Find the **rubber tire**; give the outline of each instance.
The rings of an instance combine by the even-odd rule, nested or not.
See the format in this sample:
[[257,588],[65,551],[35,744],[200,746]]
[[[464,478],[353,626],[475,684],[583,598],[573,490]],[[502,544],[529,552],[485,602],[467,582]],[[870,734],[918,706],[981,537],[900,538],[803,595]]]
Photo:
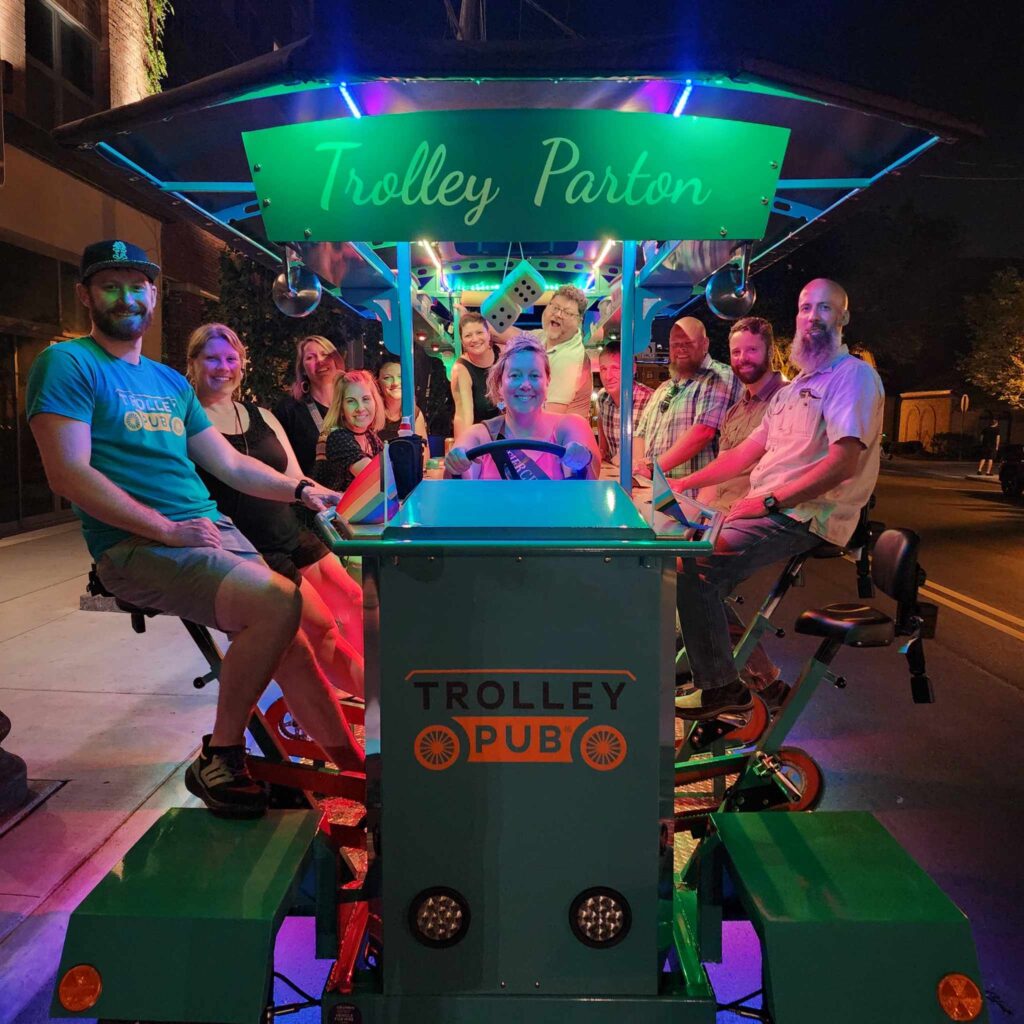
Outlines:
[[798,772],[802,785],[798,783],[802,795],[799,801],[793,802],[788,800],[775,806],[772,810],[788,812],[796,812],[813,810],[820,804],[825,792],[825,778],[820,768],[811,756],[801,748],[793,747],[782,747],[777,751],[776,755],[782,763]]

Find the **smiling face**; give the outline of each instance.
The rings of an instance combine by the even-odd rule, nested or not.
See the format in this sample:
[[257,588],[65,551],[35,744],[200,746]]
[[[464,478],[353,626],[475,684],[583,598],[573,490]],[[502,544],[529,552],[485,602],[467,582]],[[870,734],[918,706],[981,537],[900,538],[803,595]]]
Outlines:
[[193,361],[190,373],[201,401],[214,396],[229,396],[241,385],[244,359],[241,353],[225,338],[215,334],[208,340],[199,354]]
[[91,276],[86,284],[78,284],[78,296],[89,311],[95,328],[104,335],[115,340],[128,342],[138,340],[151,324],[156,302],[156,287],[141,271],[126,269],[108,269],[99,271]]
[[328,389],[332,387],[338,375],[343,372],[334,353],[327,350],[317,341],[308,341],[303,346],[301,361],[304,372],[311,385]]
[[849,322],[848,301],[845,291],[834,282],[824,279],[815,279],[808,283],[800,293],[796,320],[796,330],[791,353],[792,360],[802,369],[811,368],[838,348],[841,343],[843,327]]
[[620,393],[621,375],[621,354],[604,352],[599,359],[599,375],[602,385],[609,394],[617,399]]
[[514,352],[508,359],[505,365],[501,384],[501,397],[509,411],[522,413],[536,411],[542,407],[547,395],[549,377],[543,356],[536,351]]
[[378,372],[378,380],[382,394],[388,407],[395,408],[400,406],[402,394],[401,369],[400,364],[396,362],[386,362],[381,365]]
[[685,317],[673,324],[669,338],[669,352],[671,364],[681,376],[688,377],[693,375],[699,368],[708,352],[709,341],[705,333],[699,330],[699,322],[690,317]]
[[730,365],[737,377],[746,385],[756,384],[770,369],[771,358],[764,336],[745,330],[740,330],[730,336],[729,342],[730,358]]
[[460,325],[460,332],[463,354],[472,359],[476,360],[490,353],[492,344],[489,329],[486,322],[470,321]]
[[372,425],[376,411],[373,393],[361,383],[353,382],[347,384],[342,403],[342,414],[346,426],[354,433],[363,433]]

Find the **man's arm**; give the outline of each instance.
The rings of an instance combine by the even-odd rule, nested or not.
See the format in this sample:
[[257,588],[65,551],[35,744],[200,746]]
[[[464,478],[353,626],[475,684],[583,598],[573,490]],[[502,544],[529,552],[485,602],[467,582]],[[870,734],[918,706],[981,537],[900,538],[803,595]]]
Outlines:
[[91,466],[91,424],[52,413],[39,413],[31,418],[30,426],[41,455],[48,482],[52,490],[75,504],[91,516],[117,529],[169,546],[184,547],[221,546],[216,525],[206,518],[175,522],[136,500],[124,490]]
[[[819,497],[850,478],[856,471],[858,458],[865,446],[855,437],[845,437],[831,443],[824,458],[813,464],[802,474],[787,485],[774,491],[780,509],[793,507],[799,504]],[[766,514],[763,502],[764,493],[741,498],[731,507],[728,518],[757,518]]]
[[[295,500],[296,481],[256,459],[238,452],[217,429],[212,426],[188,438],[188,454],[193,461],[234,489],[252,496],[280,502],[290,502]],[[310,507],[319,511],[328,505],[336,504],[340,496],[335,492],[319,486],[304,488],[301,500]]]
[[675,490],[682,491],[725,482],[745,472],[763,457],[767,449],[752,435],[735,447],[722,452],[707,466],[685,477],[670,481],[670,486]]
[[693,424],[673,445],[659,456],[657,461],[662,471],[666,473],[687,462],[704,449],[712,442],[717,433],[717,429],[701,424]]

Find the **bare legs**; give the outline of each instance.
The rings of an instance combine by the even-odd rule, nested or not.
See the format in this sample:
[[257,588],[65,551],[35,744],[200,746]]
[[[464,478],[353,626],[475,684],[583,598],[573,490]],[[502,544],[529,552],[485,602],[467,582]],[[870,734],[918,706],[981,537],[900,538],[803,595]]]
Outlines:
[[300,570],[302,576],[320,596],[333,618],[337,619],[345,638],[358,654],[363,655],[363,631],[362,592],[360,587],[348,574],[335,555],[326,555],[317,562]]
[[318,663],[327,679],[335,688],[360,698],[364,696],[364,673],[362,656],[352,643],[343,635],[323,598],[305,576],[300,583],[302,602],[301,628],[308,638]]
[[301,617],[301,602],[298,591],[292,583],[261,564],[247,562],[238,565],[223,579],[217,592],[215,610],[218,626],[232,635],[232,642],[223,659],[219,677],[218,705],[211,741],[212,746],[229,746],[241,743],[254,705],[272,677],[284,652],[295,637]]
[[357,768],[363,764],[363,754],[350,731],[327,679],[318,667],[308,638],[299,629],[304,604],[297,587],[285,578],[254,562],[237,565],[222,581],[215,600],[218,625],[234,637],[221,666],[217,713],[210,745],[229,746],[241,743],[254,705],[272,677],[278,680],[287,704],[306,732],[323,748],[329,759],[342,768]]

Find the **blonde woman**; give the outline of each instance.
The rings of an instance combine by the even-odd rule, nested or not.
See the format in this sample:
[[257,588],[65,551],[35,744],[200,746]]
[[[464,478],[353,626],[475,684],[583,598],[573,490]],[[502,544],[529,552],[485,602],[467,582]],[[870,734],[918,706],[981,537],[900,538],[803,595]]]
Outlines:
[[313,472],[318,438],[323,428],[323,422],[334,394],[334,386],[337,379],[346,369],[344,358],[331,341],[323,336],[314,335],[300,339],[297,344],[294,381],[289,394],[277,403],[273,412],[282,425],[294,451],[302,473],[309,477]]
[[378,433],[385,425],[384,402],[374,377],[365,369],[345,372],[336,380],[334,396],[328,411],[319,443],[313,476],[318,482],[333,481],[329,486],[334,490],[343,491],[350,486],[355,478],[384,447]]
[[565,453],[560,457],[552,453],[512,449],[507,455],[518,479],[563,479],[575,473],[594,480],[601,458],[592,431],[584,419],[576,414],[546,412],[544,408],[552,373],[543,343],[528,334],[521,333],[510,338],[487,375],[487,395],[494,404],[504,406],[503,414],[474,425],[458,437],[444,464],[450,475],[467,475],[474,479],[506,479],[510,476],[502,470],[503,459],[486,455],[472,463],[466,456],[466,450],[492,441],[517,439],[549,442],[564,447]]
[[[308,636],[321,668],[334,687],[358,696],[363,695],[362,626],[362,598],[360,588],[318,538],[299,524],[291,506],[242,494],[199,468],[199,473],[222,513],[230,517],[273,569],[299,586],[303,602],[301,627]],[[190,336],[187,352],[187,375],[212,423],[235,448],[298,480],[303,477],[281,424],[268,410],[238,399],[247,353],[236,333],[225,325],[213,323],[198,327]]]

